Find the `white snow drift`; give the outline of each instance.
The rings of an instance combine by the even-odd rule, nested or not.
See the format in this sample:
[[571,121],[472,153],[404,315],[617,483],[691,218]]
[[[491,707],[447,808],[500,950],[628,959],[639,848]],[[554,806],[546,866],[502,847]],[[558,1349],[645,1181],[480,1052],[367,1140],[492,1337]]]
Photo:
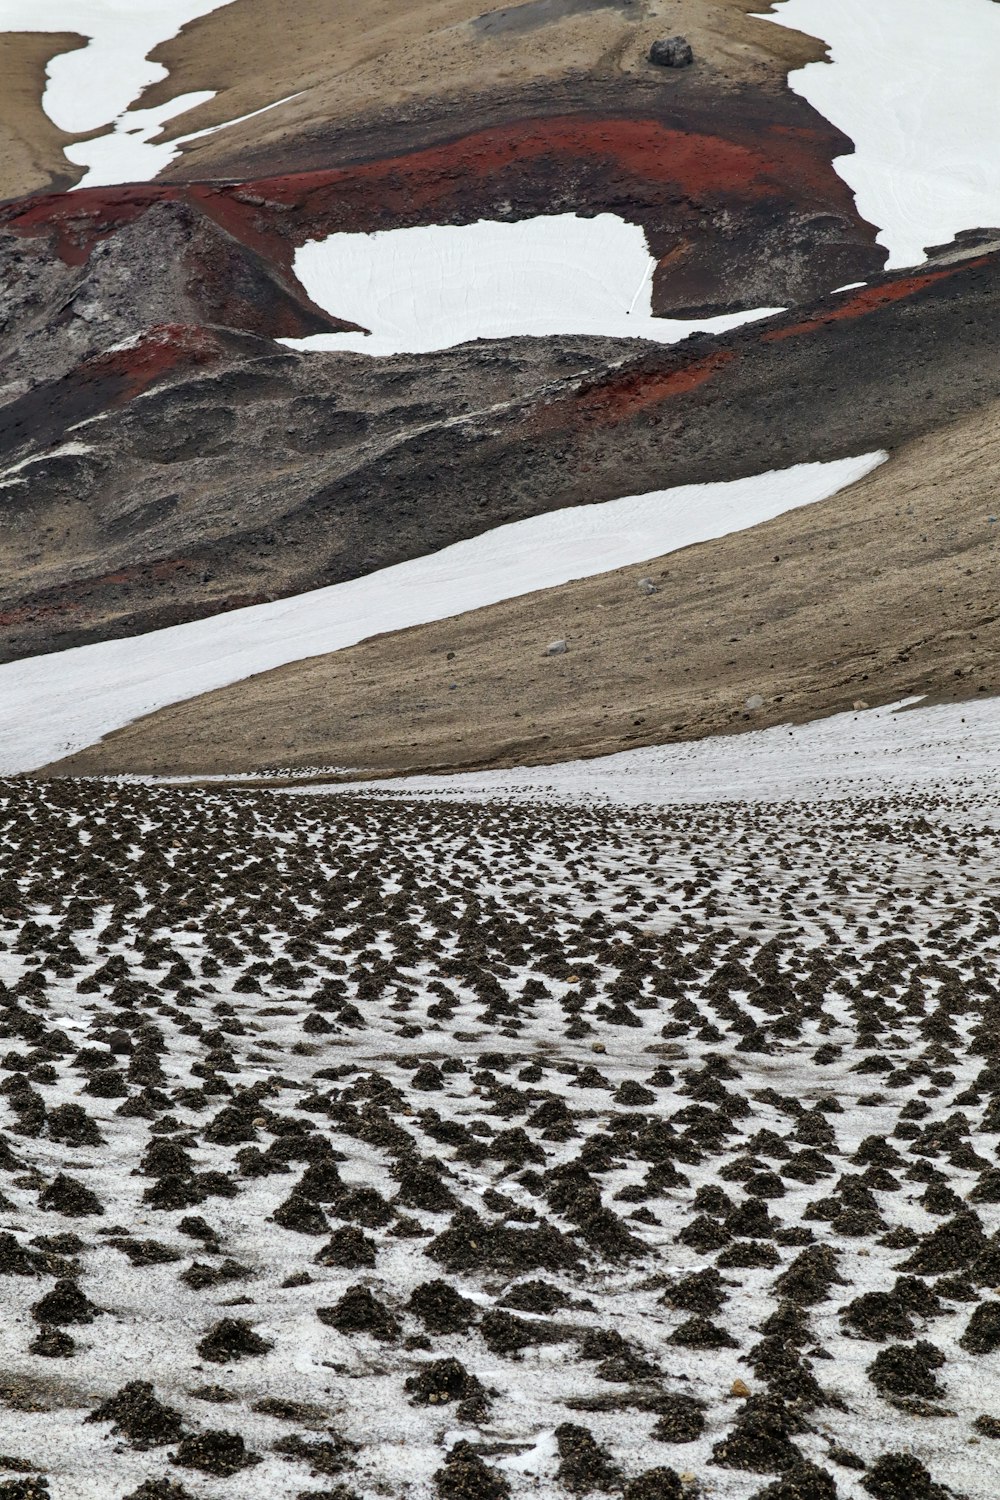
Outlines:
[[213,98],[215,90],[188,93],[154,109],[129,108],[146,87],[167,77],[167,69],[148,60],[148,54],[189,22],[233,2],[229,0],[0,0],[0,32],[73,32],[88,38],[88,46],[55,56],[48,66],[48,83],[41,102],[46,114],[59,129],[75,134],[112,127],[105,135],[67,147],[65,154],[72,163],[90,168],[78,187],[89,187],[151,179],[177,155],[180,143],[153,145],[151,140],[168,120]]
[[867,474],[886,459],[884,452],[807,465],[723,483],[679,487],[587,506],[567,508],[504,526],[423,557],[389,567],[353,581],[140,636],[81,647],[0,667],[0,773],[34,769],[82,748],[142,715],[290,662],[341,649],[371,636],[453,616],[504,600],[646,560],[695,543],[752,527],[787,511],[825,499]]
[[[734,736],[715,736],[691,742],[642,748],[596,758],[551,765],[360,783],[366,792],[387,791],[403,796],[487,800],[495,798],[650,806],[726,802],[762,803],[786,800],[811,803],[854,796],[919,795],[934,791],[968,797],[994,819],[1000,802],[1000,715],[996,698],[932,707],[913,707],[918,697],[880,708],[839,714],[798,726],[784,725]],[[329,791],[351,790],[342,784]]]
[[853,190],[861,216],[880,227],[879,242],[889,249],[891,269],[919,264],[927,247],[950,242],[961,230],[1000,226],[1000,5],[991,0],[778,0],[773,11],[762,18],[820,38],[830,47],[831,62],[812,63],[790,75],[788,84],[855,142],[855,153],[838,158],[834,167]]
[[381,356],[439,350],[478,338],[560,335],[601,335],[675,342],[695,331],[721,332],[782,310],[760,309],[694,320],[660,318],[652,316],[652,274],[655,266],[642,228],[608,212],[587,219],[568,213],[507,222],[481,220],[464,226],[424,226],[368,233],[339,233],[307,243],[295,253],[294,272],[312,300],[335,317],[358,324],[369,333],[323,334],[281,341],[299,350],[343,350]]

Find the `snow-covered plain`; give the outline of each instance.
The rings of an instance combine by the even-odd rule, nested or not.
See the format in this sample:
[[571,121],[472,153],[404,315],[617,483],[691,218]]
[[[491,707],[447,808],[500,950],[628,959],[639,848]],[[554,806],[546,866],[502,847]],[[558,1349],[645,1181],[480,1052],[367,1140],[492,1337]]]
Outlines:
[[152,179],[177,155],[181,142],[156,145],[151,142],[166,122],[214,97],[214,90],[184,94],[154,109],[129,108],[146,87],[167,77],[167,69],[148,60],[148,54],[189,22],[233,2],[229,0],[0,0],[0,32],[74,32],[88,38],[87,46],[54,57],[49,65],[47,86],[41,101],[46,114],[59,129],[75,134],[110,129],[91,140],[70,145],[65,153],[70,162],[89,168],[79,188]]
[[323,334],[280,341],[298,350],[358,352],[376,356],[435,351],[479,338],[560,335],[601,335],[675,343],[694,331],[721,332],[781,311],[770,307],[688,321],[652,316],[652,273],[655,266],[642,228],[608,212],[588,218],[568,213],[507,222],[481,220],[468,225],[415,227],[370,233],[339,233],[301,246],[295,254],[294,272],[312,300],[331,314],[370,332]]
[[[997,826],[973,827],[956,789],[852,802],[636,809],[434,802],[47,782],[0,785],[3,1058],[0,1062],[0,1404],[6,1472],[43,1471],[53,1500],[159,1500],[179,1492],[213,1500],[497,1497],[540,1500],[613,1493],[650,1468],[691,1476],[683,1487],[655,1475],[627,1495],[747,1500],[993,1500],[1000,1491],[1000,1408],[994,1376],[1000,1332],[1000,1086],[997,1065]],[[461,1459],[475,1482],[446,1484]]]
[[855,152],[835,160],[836,170],[854,191],[861,216],[880,227],[879,242],[889,250],[889,268],[910,267],[922,261],[927,247],[949,243],[961,230],[1000,226],[1000,110],[997,105],[1000,70],[1000,6],[993,0],[779,0],[763,18],[822,39],[829,45],[831,61],[811,64],[789,75],[789,85],[855,142]]
[[363,783],[365,791],[376,789],[401,796],[486,800],[501,797],[629,806],[663,806],[704,803],[797,801],[814,802],[860,795],[929,794],[956,788],[973,789],[1000,818],[1000,707],[996,698],[925,707],[915,698],[879,708],[847,712],[797,726],[785,725],[742,734],[632,750],[608,756],[559,764]]
[[36,768],[91,744],[114,729],[155,710],[295,660],[341,649],[368,637],[438,619],[645,560],[712,538],[749,528],[792,509],[825,499],[867,474],[886,459],[884,452],[834,462],[805,465],[725,483],[679,487],[592,505],[567,508],[506,525],[428,555],[341,584],[144,635],[86,646],[0,666],[0,772],[9,773]]

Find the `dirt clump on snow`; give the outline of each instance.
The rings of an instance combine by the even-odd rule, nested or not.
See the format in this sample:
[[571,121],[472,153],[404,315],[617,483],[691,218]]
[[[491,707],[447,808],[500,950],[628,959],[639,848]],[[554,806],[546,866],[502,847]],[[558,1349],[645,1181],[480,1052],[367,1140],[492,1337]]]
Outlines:
[[227,1317],[217,1321],[198,1343],[198,1351],[202,1358],[215,1363],[227,1363],[248,1357],[266,1354],[273,1346],[254,1331],[246,1320]]
[[436,1334],[463,1333],[479,1317],[479,1310],[474,1302],[463,1296],[447,1282],[437,1279],[419,1285],[412,1291],[407,1308],[420,1319],[429,1332]]
[[221,1477],[230,1477],[244,1468],[260,1462],[259,1456],[248,1451],[241,1435],[223,1430],[209,1430],[204,1432],[184,1438],[172,1456],[172,1461],[181,1466],[193,1468],[210,1475]]
[[880,1352],[868,1368],[869,1378],[880,1394],[890,1399],[894,1397],[907,1397],[934,1398],[942,1393],[942,1387],[933,1372],[945,1365],[945,1355],[927,1340],[919,1340],[912,1345],[896,1344]]
[[333,1306],[317,1307],[317,1315],[321,1322],[344,1334],[365,1333],[381,1341],[394,1341],[400,1336],[400,1322],[380,1300],[366,1287],[357,1286],[350,1289]]
[[152,1384],[144,1381],[133,1381],[122,1387],[118,1392],[92,1411],[85,1420],[90,1423],[111,1422],[113,1432],[124,1435],[134,1447],[144,1449],[163,1445],[177,1441],[183,1434],[184,1424],[180,1412],[156,1399]]
[[922,1462],[913,1455],[904,1453],[888,1453],[879,1458],[861,1482],[866,1490],[877,1500],[962,1500],[947,1487],[935,1482]]
[[440,1500],[506,1500],[510,1493],[509,1483],[502,1473],[486,1465],[469,1442],[460,1439],[447,1453],[443,1467],[434,1473],[434,1484]]
[[621,1471],[587,1428],[577,1424],[563,1423],[554,1430],[560,1461],[556,1476],[561,1484],[573,1494],[584,1494],[591,1490],[614,1491],[620,1489],[622,1482]]

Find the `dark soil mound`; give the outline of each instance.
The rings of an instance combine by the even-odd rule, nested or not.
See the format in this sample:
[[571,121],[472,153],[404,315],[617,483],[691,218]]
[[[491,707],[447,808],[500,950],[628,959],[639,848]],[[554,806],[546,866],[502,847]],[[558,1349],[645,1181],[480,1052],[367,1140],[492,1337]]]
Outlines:
[[588,1429],[577,1424],[565,1423],[555,1429],[560,1461],[556,1479],[573,1494],[585,1494],[592,1490],[613,1491],[621,1488],[622,1478],[621,1471],[606,1452],[598,1444]]
[[103,1138],[95,1120],[78,1104],[68,1103],[57,1106],[48,1113],[48,1128],[50,1139],[77,1148],[102,1144]]
[[457,1200],[438,1173],[428,1166],[422,1166],[407,1169],[401,1176],[395,1202],[401,1206],[431,1212],[448,1212],[455,1208]]
[[183,1486],[167,1479],[147,1480],[123,1499],[126,1500],[194,1500],[190,1492]]
[[393,1219],[393,1210],[377,1190],[369,1187],[363,1187],[341,1194],[330,1211],[337,1217],[355,1222],[366,1228],[376,1228],[383,1227]]
[[189,1436],[181,1442],[172,1460],[182,1466],[193,1468],[214,1476],[229,1477],[251,1464],[260,1462],[259,1457],[247,1450],[241,1435],[221,1430],[210,1430],[200,1434]]
[[356,1445],[335,1433],[332,1439],[309,1440],[299,1435],[291,1435],[279,1440],[274,1446],[274,1451],[286,1457],[299,1460],[308,1464],[313,1475],[333,1476],[340,1473],[353,1462]]
[[409,1300],[408,1309],[416,1315],[431,1333],[445,1334],[465,1331],[478,1316],[478,1310],[475,1303],[461,1295],[447,1282],[437,1279],[422,1284],[415,1288]]
[[513,1229],[503,1224],[486,1222],[471,1210],[463,1209],[454,1215],[450,1225],[428,1245],[425,1254],[454,1271],[467,1271],[482,1267],[512,1273],[541,1269],[552,1271],[579,1267],[579,1255],[570,1239],[552,1225],[544,1222],[533,1228]]
[[661,1300],[671,1306],[705,1316],[715,1314],[728,1298],[728,1292],[724,1289],[723,1280],[718,1270],[714,1268],[707,1269],[687,1276],[666,1289]]
[[317,1205],[296,1190],[274,1211],[273,1221],[288,1230],[307,1235],[321,1235],[329,1229],[329,1224],[325,1214]]
[[16,1275],[33,1277],[39,1274],[39,1257],[20,1244],[14,1235],[7,1230],[0,1234],[0,1275]]
[[838,1500],[838,1490],[833,1477],[817,1466],[807,1462],[793,1469],[779,1479],[756,1492],[750,1500]]
[[113,1396],[99,1406],[84,1420],[89,1423],[108,1422],[113,1424],[113,1431],[126,1437],[133,1446],[142,1449],[159,1446],[179,1440],[183,1434],[183,1419],[178,1411],[160,1402],[155,1396],[152,1383],[135,1381],[125,1385]]
[[183,1258],[180,1252],[156,1240],[144,1240],[117,1238],[107,1242],[125,1254],[135,1268],[177,1262]]
[[508,1481],[500,1472],[487,1466],[467,1441],[458,1441],[446,1456],[444,1465],[433,1476],[436,1489],[442,1500],[505,1500],[510,1492]]
[[40,1476],[32,1476],[27,1478],[0,1483],[0,1500],[51,1500],[47,1479]]
[[242,1319],[224,1318],[213,1325],[197,1346],[199,1355],[204,1359],[217,1363],[226,1363],[246,1357],[265,1354],[272,1349],[273,1345],[256,1334],[248,1322]]
[[772,1336],[764,1339],[754,1346],[747,1358],[758,1378],[767,1382],[771,1394],[786,1400],[812,1405],[822,1403],[825,1399],[823,1392],[808,1366],[803,1361],[796,1345],[790,1340]]
[[310,1163],[306,1168],[295,1190],[300,1195],[312,1201],[322,1203],[332,1203],[345,1196],[347,1191],[335,1162],[327,1160]]
[[968,1210],[943,1223],[923,1238],[912,1254],[901,1266],[901,1270],[921,1275],[934,1275],[950,1273],[968,1267],[986,1248],[988,1243],[977,1215]]
[[978,1355],[991,1353],[1000,1347],[1000,1302],[983,1302],[974,1310],[965,1331],[959,1341],[960,1345],[966,1352]]
[[775,1289],[783,1298],[801,1305],[811,1305],[827,1299],[834,1284],[846,1284],[837,1271],[837,1256],[833,1250],[825,1246],[810,1246],[804,1250],[776,1280]]
[[663,1466],[648,1469],[636,1476],[626,1484],[623,1494],[623,1500],[682,1500],[684,1491],[680,1478],[674,1469]]
[[868,1369],[869,1378],[881,1395],[894,1396],[932,1398],[941,1394],[942,1388],[932,1372],[945,1364],[945,1355],[928,1341],[921,1340],[911,1345],[893,1345],[879,1353]]
[[855,1299],[840,1311],[848,1331],[867,1339],[882,1343],[891,1338],[904,1339],[913,1338],[914,1330],[909,1311],[901,1298],[894,1293],[880,1292],[869,1292]]
[[29,1345],[29,1352],[47,1358],[63,1358],[72,1357],[76,1351],[76,1343],[70,1335],[61,1329],[45,1327]]
[[503,1356],[508,1356],[530,1345],[556,1341],[564,1336],[554,1332],[546,1325],[519,1318],[505,1311],[494,1310],[485,1314],[480,1325],[481,1334],[491,1352]]
[[876,1500],[951,1500],[952,1492],[945,1487],[934,1482],[924,1465],[912,1455],[901,1453],[891,1453],[882,1456],[873,1466],[861,1483]]
[[377,1248],[375,1244],[356,1224],[336,1229],[314,1258],[316,1264],[354,1269],[369,1269],[375,1267]]
[[659,1415],[651,1436],[660,1441],[674,1443],[685,1443],[694,1441],[702,1435],[705,1425],[702,1406],[695,1398],[682,1394],[667,1394],[656,1398],[656,1410]]
[[59,1174],[40,1194],[39,1205],[42,1209],[73,1217],[78,1217],[103,1214],[104,1210],[96,1194],[83,1184],[64,1174]]
[[713,1446],[712,1462],[721,1466],[765,1474],[777,1474],[796,1469],[803,1461],[801,1453],[789,1439],[791,1433],[800,1430],[800,1425],[781,1400],[769,1396],[749,1398],[730,1433]]
[[547,1315],[567,1306],[572,1300],[568,1294],[552,1284],[539,1280],[531,1280],[518,1283],[507,1290],[499,1305],[531,1313]]
[[579,1350],[581,1360],[595,1359],[601,1361],[595,1372],[601,1379],[622,1383],[627,1383],[660,1375],[659,1368],[644,1355],[642,1351],[625,1339],[616,1330],[598,1329],[587,1330],[580,1339]]
[[450,1357],[425,1364],[415,1375],[406,1378],[405,1387],[415,1405],[444,1405],[458,1400],[461,1404],[457,1412],[462,1419],[474,1419],[484,1413],[489,1394],[477,1378],[469,1373],[459,1360]]
[[[194,1290],[202,1290],[230,1282],[248,1278],[252,1273],[249,1267],[228,1258],[216,1265],[193,1261],[189,1267],[178,1276],[178,1280]],[[175,1259],[180,1258],[172,1253],[168,1258]],[[150,1263],[143,1259],[142,1264]],[[130,1256],[136,1265],[136,1260]]]
[[344,1294],[334,1306],[317,1308],[317,1317],[325,1324],[344,1334],[365,1333],[379,1340],[390,1341],[397,1339],[400,1333],[400,1321],[365,1287],[354,1287]]
[[684,1321],[669,1337],[667,1342],[677,1346],[698,1349],[718,1349],[739,1347],[738,1342],[725,1330],[704,1317],[695,1317]]
[[75,1282],[67,1279],[59,1279],[55,1286],[32,1306],[32,1316],[38,1323],[58,1326],[91,1323],[101,1310],[88,1299]]

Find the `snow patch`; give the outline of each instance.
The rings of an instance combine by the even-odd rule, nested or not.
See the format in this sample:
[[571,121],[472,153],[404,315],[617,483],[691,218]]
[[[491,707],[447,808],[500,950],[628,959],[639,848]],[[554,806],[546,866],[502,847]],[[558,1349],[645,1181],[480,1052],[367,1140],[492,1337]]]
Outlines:
[[825,499],[865,476],[888,457],[882,452],[826,463],[814,463],[728,482],[677,487],[591,505],[566,508],[496,528],[478,537],[344,583],[136,637],[94,644],[0,666],[0,774],[32,769],[83,748],[137,718],[164,707],[297,660],[342,649],[374,635],[411,627],[653,558],[693,544],[755,526],[787,511]]
[[876,0],[776,0],[775,11],[760,18],[821,38],[830,47],[830,62],[811,63],[789,75],[789,86],[855,142],[855,153],[835,159],[834,168],[853,191],[861,217],[881,227],[877,240],[889,250],[888,269],[913,266],[924,259],[926,247],[950,243],[961,230],[1000,226],[1000,112],[997,108],[997,81],[1000,76],[1000,6],[992,0]]
[[783,310],[766,308],[686,321],[652,316],[652,272],[655,267],[643,228],[608,212],[587,219],[568,213],[508,222],[482,220],[463,226],[424,226],[369,233],[339,233],[304,244],[295,254],[294,271],[310,298],[330,314],[368,329],[369,333],[344,332],[281,340],[291,348],[310,351],[352,351],[378,356],[435,351],[479,338],[591,335],[675,343],[695,331],[719,333]]
[[93,450],[91,445],[77,441],[70,441],[39,454],[35,454],[21,460],[0,472],[0,488],[28,482],[27,478],[23,476],[23,471],[34,465],[59,457],[84,454]]
[[996,698],[934,707],[915,707],[921,699],[911,698],[881,708],[843,713],[799,726],[784,725],[743,734],[626,751],[603,757],[546,767],[520,767],[507,770],[405,778],[359,784],[364,791],[481,800],[498,797],[640,806],[717,803],[824,802],[849,797],[873,797],[915,793],[927,797],[968,791],[994,813],[1000,805],[1000,716]]
[[151,179],[178,154],[180,142],[152,146],[151,142],[168,120],[213,98],[215,90],[190,92],[154,109],[129,108],[147,87],[168,77],[164,66],[149,61],[148,54],[160,43],[176,35],[187,23],[233,2],[229,0],[0,0],[0,32],[74,32],[88,37],[88,46],[55,56],[48,66],[48,83],[42,99],[43,110],[59,129],[75,134],[112,128],[94,139],[69,146],[64,153],[71,162],[89,168],[79,187],[91,187]]

